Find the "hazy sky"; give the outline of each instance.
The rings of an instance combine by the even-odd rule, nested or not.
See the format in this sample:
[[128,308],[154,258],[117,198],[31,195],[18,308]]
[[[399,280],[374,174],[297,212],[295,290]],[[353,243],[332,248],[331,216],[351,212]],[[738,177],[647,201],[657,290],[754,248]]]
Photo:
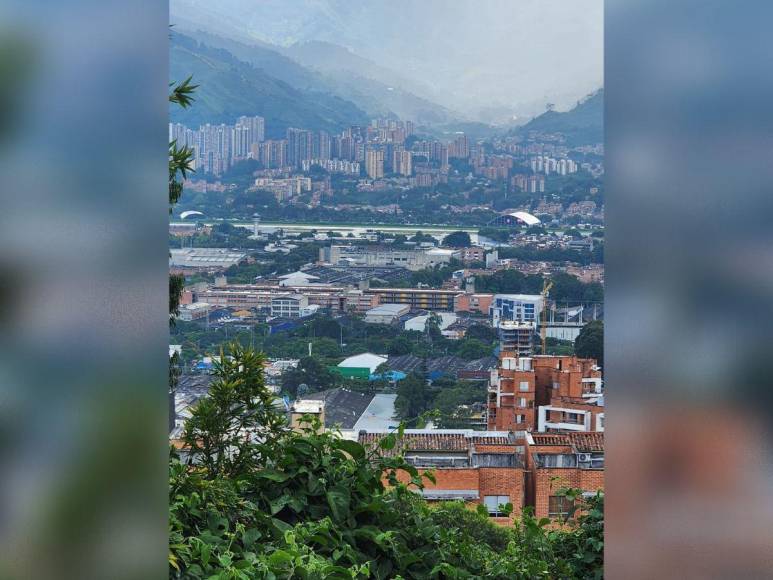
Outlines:
[[501,107],[519,112],[540,111],[548,101],[563,109],[603,85],[603,0],[216,0],[171,0],[172,22],[197,26],[236,38],[259,40],[285,46],[297,41],[324,40],[345,46],[356,53],[423,83],[433,98],[445,105],[469,113],[490,107]]

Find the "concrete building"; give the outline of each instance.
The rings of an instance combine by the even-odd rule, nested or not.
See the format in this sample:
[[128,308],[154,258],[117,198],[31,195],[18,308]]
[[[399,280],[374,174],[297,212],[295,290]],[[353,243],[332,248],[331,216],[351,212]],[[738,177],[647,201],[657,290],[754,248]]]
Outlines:
[[300,294],[279,294],[271,298],[271,316],[285,318],[298,318],[303,316],[303,312],[309,307],[308,297]]
[[312,423],[307,421],[316,419],[320,421],[320,426],[318,431],[324,431],[325,427],[325,402],[317,400],[310,400],[303,399],[294,402],[290,410],[290,426],[295,431],[300,431],[305,427],[311,427]]
[[343,376],[353,378],[369,378],[371,374],[374,374],[377,368],[381,365],[387,362],[388,358],[383,356],[372,354],[374,353],[363,353],[361,354],[352,356],[347,358],[336,366],[338,370]]
[[335,429],[348,430],[353,429],[373,400],[374,394],[354,392],[342,387],[338,387],[324,391],[308,394],[303,397],[303,401],[319,401],[324,403],[325,413],[323,422],[327,429]]
[[409,306],[411,310],[435,310],[452,311],[454,307],[454,299],[459,294],[459,290],[425,289],[401,288],[379,288],[373,289],[363,290],[367,294],[377,295],[380,303],[404,304]]
[[411,176],[413,172],[412,165],[412,155],[410,151],[395,151],[394,156],[394,160],[396,163],[393,169],[395,173],[398,173],[404,176]]
[[384,150],[368,150],[366,153],[366,171],[368,176],[372,179],[379,179],[384,177]]
[[541,295],[509,294],[495,294],[488,311],[494,327],[498,326],[501,320],[538,323],[543,307],[543,299]]
[[179,319],[182,321],[189,321],[198,320],[206,317],[210,310],[210,305],[202,302],[197,302],[195,303],[181,305],[179,309]]
[[364,320],[366,323],[377,324],[394,324],[403,316],[409,313],[410,307],[403,304],[396,304],[384,303],[367,311]]
[[247,254],[243,252],[226,248],[172,248],[170,252],[169,266],[172,271],[181,273],[210,272],[220,272],[247,259]]
[[344,306],[343,310],[347,312],[364,313],[378,305],[379,301],[378,295],[371,294],[367,294],[361,290],[349,290],[344,295]]
[[528,357],[532,355],[535,336],[535,331],[536,325],[532,322],[525,322],[506,320],[502,320],[497,329],[499,338],[500,350],[504,352],[513,352],[519,357]]
[[359,246],[332,245],[332,246],[320,248],[319,262],[335,266],[341,264],[356,266],[379,267],[401,267],[413,271],[448,264],[455,255],[453,250],[437,248],[416,250],[395,250],[388,248],[374,248]]
[[[424,332],[426,328],[426,324],[429,318],[429,315],[422,315],[411,318],[405,321],[404,328],[407,331],[415,331]],[[440,318],[439,323],[439,327],[441,331],[445,330],[457,321],[457,317],[454,313],[448,312],[440,312],[436,315]]]
[[204,301],[216,306],[245,308],[270,309],[272,299],[279,294],[301,294],[307,298],[309,306],[315,305],[321,308],[329,309],[335,312],[342,312],[347,311],[347,299],[348,291],[344,288],[318,284],[295,286],[281,286],[265,284],[247,284],[243,285],[234,284],[221,287],[211,287],[192,292],[196,301]]
[[291,287],[304,286],[315,284],[315,280],[320,280],[317,276],[312,275],[299,271],[289,273],[278,277],[280,286],[287,286]]

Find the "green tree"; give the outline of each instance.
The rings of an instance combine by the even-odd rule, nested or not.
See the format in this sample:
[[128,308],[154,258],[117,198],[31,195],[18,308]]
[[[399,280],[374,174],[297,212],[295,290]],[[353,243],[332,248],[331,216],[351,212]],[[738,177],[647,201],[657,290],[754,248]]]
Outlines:
[[583,358],[590,358],[595,359],[600,366],[603,366],[604,336],[603,322],[598,320],[589,323],[584,326],[575,340],[574,346],[576,355]]
[[317,316],[311,321],[310,326],[311,335],[317,337],[327,337],[336,340],[340,340],[342,328],[339,322],[332,318],[327,316]]
[[408,420],[409,423],[413,423],[421,414],[425,412],[431,399],[431,395],[425,378],[419,374],[412,373],[399,383],[397,389],[397,397],[395,401],[395,407],[399,417]]
[[471,247],[471,239],[469,233],[462,231],[455,231],[445,236],[442,243],[444,246],[455,247]]
[[496,329],[482,324],[472,324],[467,330],[465,334],[465,338],[473,338],[481,341],[490,343],[494,341],[498,338]]
[[430,343],[442,339],[441,326],[442,319],[438,313],[433,311],[427,317],[425,324],[425,333]]
[[333,388],[340,382],[340,375],[330,370],[316,358],[307,356],[300,359],[297,368],[292,368],[287,370],[283,373],[281,381],[282,389],[293,397],[296,397],[303,394],[298,392],[298,387],[303,384],[307,385],[308,393],[321,391]]
[[392,356],[399,356],[409,354],[413,351],[413,344],[406,336],[399,336],[389,342],[389,346],[387,350],[387,353]]
[[469,339],[465,338],[460,343],[457,353],[459,357],[469,360],[479,359],[491,355],[493,350],[492,346],[474,338]]
[[[263,372],[264,356],[237,343],[231,343],[221,350],[219,359],[215,364],[215,379],[210,386],[207,396],[196,405],[191,417],[186,423],[182,439],[189,451],[189,461],[198,460],[206,469],[207,477],[214,478],[221,476],[236,477],[249,470],[255,454],[269,450],[280,436],[284,418],[274,412],[272,407],[273,397],[265,386]],[[261,441],[256,445],[253,438]]]
[[563,233],[568,236],[578,240],[583,238],[584,237],[582,233],[578,230],[576,228],[572,228],[572,229],[567,230]]

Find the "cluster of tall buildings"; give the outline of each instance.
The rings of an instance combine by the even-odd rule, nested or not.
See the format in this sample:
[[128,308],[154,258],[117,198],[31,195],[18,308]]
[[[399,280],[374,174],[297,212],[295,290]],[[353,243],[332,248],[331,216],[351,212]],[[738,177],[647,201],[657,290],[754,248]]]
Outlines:
[[468,140],[465,134],[461,134],[453,141],[448,146],[448,156],[452,158],[467,159],[470,155],[470,148]]
[[179,147],[185,146],[193,151],[193,169],[202,173],[220,174],[227,170],[237,161],[249,158],[254,150],[265,138],[265,121],[263,117],[257,116],[241,116],[234,125],[215,125],[207,124],[200,126],[198,130],[193,130],[180,123],[169,123],[169,139],[176,142]]
[[413,122],[390,119],[375,119],[367,126],[354,125],[337,134],[298,128],[288,128],[284,139],[265,139],[265,123],[262,117],[240,117],[234,125],[203,125],[196,131],[178,123],[169,125],[170,140],[176,140],[178,144],[187,146],[194,151],[193,169],[201,173],[218,175],[229,169],[236,162],[247,159],[255,159],[266,169],[276,169],[308,171],[314,166],[319,166],[332,173],[359,175],[362,167],[370,179],[379,179],[387,175],[408,177],[418,173],[425,177],[420,185],[432,185],[439,179],[426,177],[434,172],[447,173],[449,158],[470,158],[471,149],[467,136],[459,134],[449,143],[433,140],[414,141],[409,147],[408,138],[414,134]]
[[311,170],[312,166],[317,166],[331,173],[336,173],[354,175],[360,175],[360,163],[346,160],[336,159],[310,159],[301,161],[301,167],[302,171],[306,172]]
[[566,175],[578,172],[578,164],[570,158],[562,158],[558,159],[546,156],[533,157],[530,162],[532,171],[536,173],[544,173],[548,175],[551,173],[556,173],[560,175]]
[[529,175],[521,174],[511,177],[511,186],[515,189],[517,189],[523,192],[532,193],[543,193],[545,190],[545,179],[544,175],[533,174]]

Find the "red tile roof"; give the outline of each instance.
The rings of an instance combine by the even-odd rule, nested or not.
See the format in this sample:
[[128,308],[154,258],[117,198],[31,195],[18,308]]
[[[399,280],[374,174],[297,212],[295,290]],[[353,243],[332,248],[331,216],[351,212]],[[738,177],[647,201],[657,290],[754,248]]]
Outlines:
[[601,432],[584,432],[582,433],[551,434],[539,433],[531,433],[535,446],[568,446],[572,447],[578,452],[604,452],[604,434]]
[[[405,433],[393,450],[388,451],[382,450],[383,455],[395,455],[403,451],[431,451],[454,452],[467,452],[472,444],[479,445],[499,445],[515,447],[514,442],[509,440],[507,436],[476,436],[470,439],[463,434]],[[387,433],[360,433],[357,440],[364,445],[376,445]]]

